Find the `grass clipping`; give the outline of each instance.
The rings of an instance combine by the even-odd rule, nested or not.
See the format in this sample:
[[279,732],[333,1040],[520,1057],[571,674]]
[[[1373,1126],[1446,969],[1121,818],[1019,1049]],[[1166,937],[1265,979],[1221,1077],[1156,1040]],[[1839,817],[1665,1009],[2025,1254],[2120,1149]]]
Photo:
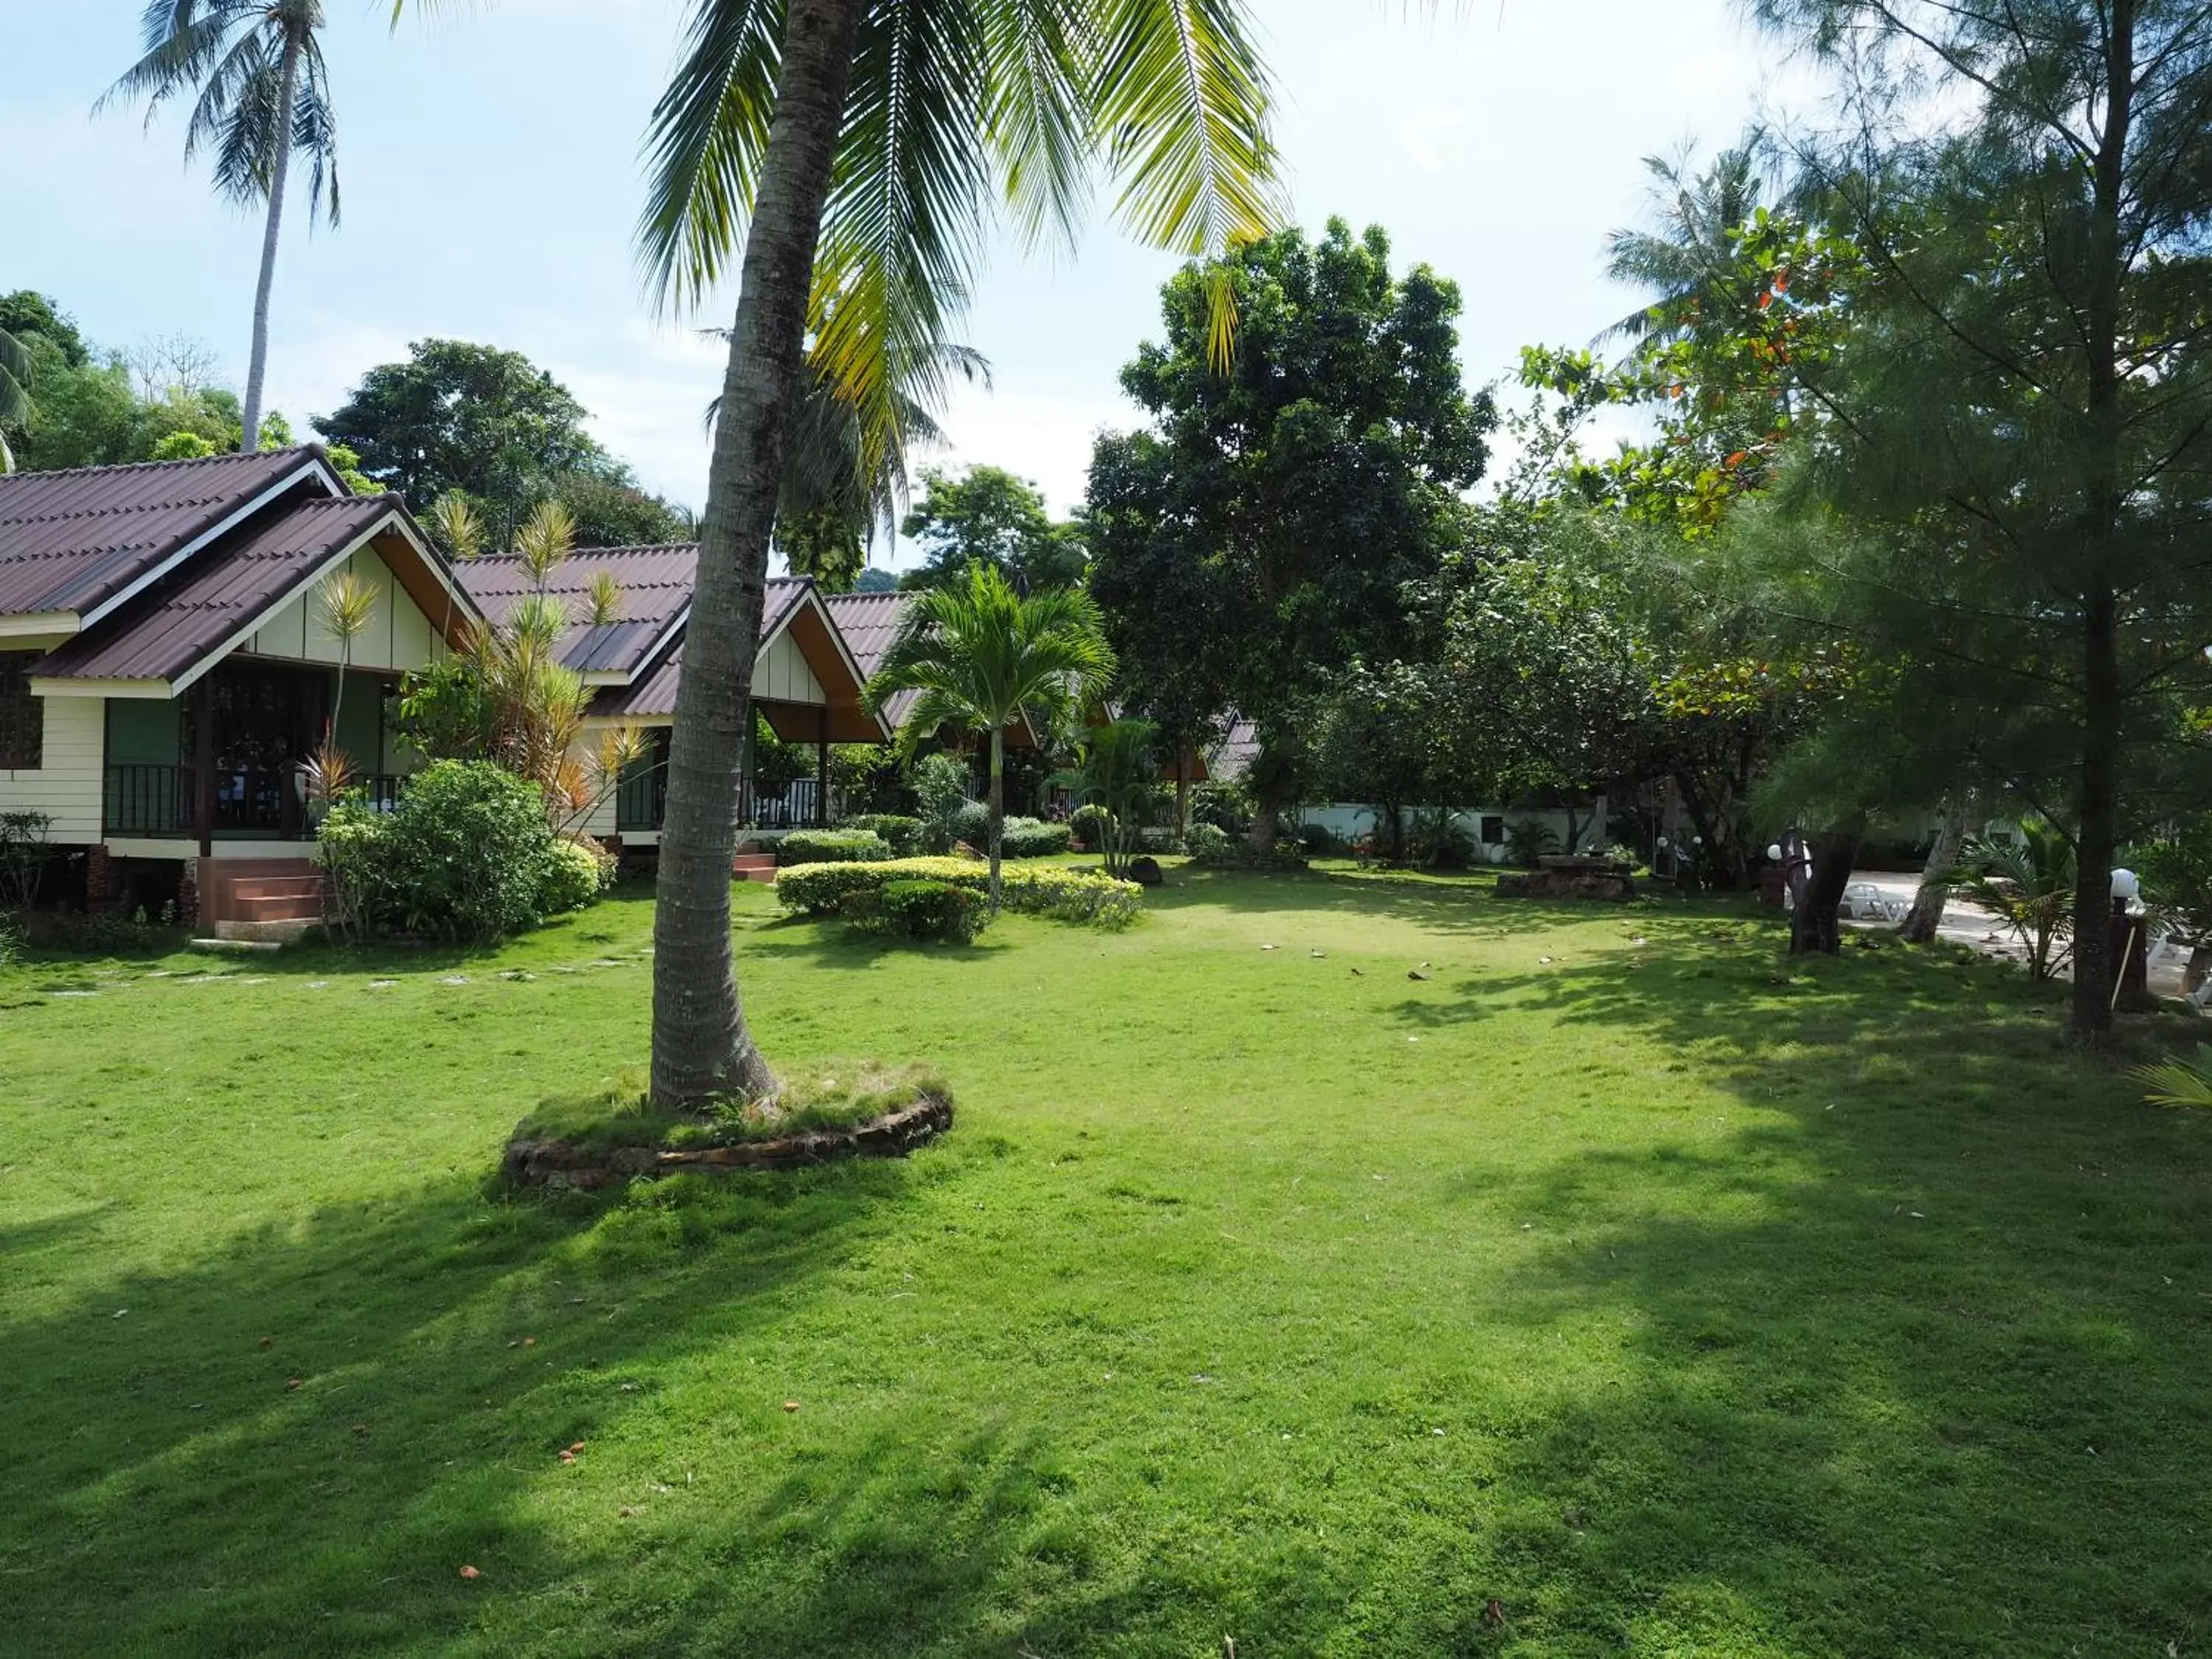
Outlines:
[[[924,1066],[858,1060],[823,1063],[784,1078],[775,1094],[753,1099],[721,1098],[689,1108],[657,1107],[651,1100],[641,1073],[625,1070],[607,1086],[586,1094],[548,1098],[519,1125],[507,1151],[508,1175],[530,1184],[590,1185],[591,1180],[553,1178],[599,1169],[610,1178],[664,1168],[811,1162],[853,1152],[901,1152],[949,1125],[951,1093],[941,1075]],[[929,1120],[917,1135],[894,1132],[920,1115]],[[939,1111],[917,1115],[916,1109],[934,1105]]]

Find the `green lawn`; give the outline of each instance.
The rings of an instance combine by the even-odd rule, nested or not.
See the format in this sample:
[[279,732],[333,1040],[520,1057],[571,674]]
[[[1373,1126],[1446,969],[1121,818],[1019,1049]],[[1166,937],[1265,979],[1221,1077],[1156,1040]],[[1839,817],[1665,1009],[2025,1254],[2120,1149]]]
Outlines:
[[2004,969],[1885,950],[1794,968],[1770,925],[1724,905],[1570,910],[1497,902],[1485,886],[1332,875],[1182,878],[1124,935],[1009,918],[971,951],[897,949],[777,916],[764,890],[738,892],[747,1006],[772,1056],[795,1068],[862,1054],[935,1065],[956,1091],[954,1133],[911,1161],[646,1187],[598,1199],[509,1200],[487,1184],[507,1130],[543,1095],[590,1085],[643,1058],[650,900],[621,898],[501,951],[31,965],[0,975],[0,1645],[8,1653],[1200,1656],[1426,1656],[2190,1655],[2212,1647],[2212,1121],[2146,1109],[2127,1080],[2063,1053],[2051,1006]]

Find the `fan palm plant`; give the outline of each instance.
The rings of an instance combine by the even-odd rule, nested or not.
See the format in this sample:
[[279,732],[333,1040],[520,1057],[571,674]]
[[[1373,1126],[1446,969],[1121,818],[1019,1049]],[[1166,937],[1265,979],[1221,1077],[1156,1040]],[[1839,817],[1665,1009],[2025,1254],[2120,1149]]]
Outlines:
[[[859,417],[875,452],[896,442],[898,368],[923,360],[921,343],[946,338],[1000,203],[1025,234],[1073,233],[1096,178],[1112,179],[1116,214],[1144,241],[1195,257],[1270,233],[1280,222],[1266,77],[1241,0],[693,0],[686,51],[653,117],[641,247],[648,276],[671,304],[701,302],[736,267],[741,276],[701,527],[701,553],[671,746],[656,914],[652,1092],[665,1102],[771,1091],[775,1079],[746,1029],[731,954],[729,870],[763,588],[811,324],[812,360]],[[1234,330],[1230,275],[1224,267],[1213,292],[1216,356],[1225,362]]]
[[265,203],[263,244],[255,299],[251,355],[243,410],[242,451],[258,450],[274,273],[290,167],[295,153],[308,163],[310,222],[319,213],[335,226],[340,212],[334,113],[319,33],[325,21],[321,0],[149,0],[142,21],[145,53],[100,99],[99,108],[122,99],[145,99],[149,125],[165,101],[188,95],[193,101],[185,143],[187,160],[204,148],[212,149],[217,193],[241,204]]
[[1004,740],[1006,730],[1030,710],[1047,719],[1097,700],[1115,662],[1097,604],[1085,591],[1056,588],[1026,596],[1018,593],[994,565],[971,564],[964,583],[924,592],[906,609],[898,631],[863,693],[872,712],[901,692],[919,692],[900,737],[907,753],[947,726],[989,734],[988,830],[992,910],[1000,905],[1004,803]]

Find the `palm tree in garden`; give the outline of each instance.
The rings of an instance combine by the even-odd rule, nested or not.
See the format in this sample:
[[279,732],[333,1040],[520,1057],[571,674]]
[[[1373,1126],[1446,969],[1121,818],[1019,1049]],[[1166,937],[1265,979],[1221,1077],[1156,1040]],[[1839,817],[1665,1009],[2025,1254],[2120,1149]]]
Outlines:
[[146,99],[149,124],[164,102],[188,95],[193,103],[185,137],[186,158],[211,148],[217,193],[240,204],[265,203],[263,242],[254,306],[251,356],[244,401],[242,450],[258,450],[268,351],[270,299],[287,186],[295,152],[309,165],[308,203],[311,223],[319,212],[335,226],[340,216],[334,116],[319,33],[325,21],[321,0],[149,0],[143,16],[144,56],[102,97],[100,107],[119,99]]
[[872,712],[901,691],[920,693],[902,730],[901,745],[907,753],[947,725],[989,735],[988,815],[991,907],[995,912],[1000,898],[1005,731],[1028,711],[1049,720],[1097,700],[1115,664],[1097,602],[1084,590],[1054,588],[1024,596],[1015,591],[995,565],[971,563],[965,583],[921,592],[913,601],[863,696]]
[[[945,338],[1000,203],[1024,234],[1074,233],[1099,174],[1111,179],[1116,216],[1148,244],[1198,257],[1271,232],[1279,222],[1266,76],[1240,0],[694,0],[685,53],[652,119],[648,196],[640,237],[648,274],[668,303],[694,305],[738,264],[739,290],[710,466],[697,575],[670,751],[656,911],[652,1092],[664,1102],[772,1091],[775,1079],[748,1033],[732,966],[729,884],[741,760],[766,574],[805,357],[836,384],[880,444],[896,439],[896,372],[922,342]],[[1226,270],[1214,292],[1216,350],[1226,360],[1234,318]]]

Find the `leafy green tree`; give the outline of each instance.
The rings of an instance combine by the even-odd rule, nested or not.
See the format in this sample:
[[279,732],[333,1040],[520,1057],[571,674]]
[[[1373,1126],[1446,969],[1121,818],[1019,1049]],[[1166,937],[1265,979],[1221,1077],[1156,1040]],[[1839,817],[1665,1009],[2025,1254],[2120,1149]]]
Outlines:
[[171,98],[189,97],[193,105],[185,141],[187,160],[204,148],[212,150],[217,192],[234,202],[265,204],[264,240],[254,304],[252,345],[239,448],[258,451],[268,352],[270,301],[288,179],[295,153],[307,163],[310,221],[319,212],[334,226],[340,216],[334,118],[319,32],[325,21],[320,0],[150,0],[144,15],[144,53],[100,101],[144,98],[152,114]]
[[[1481,476],[1493,414],[1488,398],[1465,392],[1456,356],[1457,287],[1422,267],[1394,277],[1386,234],[1377,227],[1358,238],[1334,220],[1318,243],[1286,230],[1210,265],[1186,267],[1164,289],[1164,342],[1145,346],[1122,374],[1123,388],[1152,418],[1145,431],[1102,441],[1094,457],[1087,515],[1096,556],[1092,585],[1140,672],[1132,678],[1133,703],[1142,709],[1168,682],[1151,671],[1187,653],[1194,617],[1206,618],[1223,702],[1256,723],[1261,742],[1251,837],[1255,848],[1272,847],[1282,809],[1297,796],[1295,709],[1353,659],[1385,660],[1402,651],[1405,589],[1433,578],[1462,528],[1458,495]],[[1240,321],[1235,359],[1223,366],[1212,353],[1210,296],[1220,287],[1235,295]],[[1176,694],[1202,703],[1187,681]]]
[[1097,605],[1079,588],[1048,588],[1027,594],[1018,592],[995,565],[977,562],[959,586],[923,590],[904,612],[899,630],[864,692],[872,710],[901,691],[920,692],[900,736],[908,752],[946,726],[988,734],[988,821],[991,907],[1000,904],[1006,730],[1033,709],[1048,721],[1101,697],[1115,665]]
[[920,544],[925,563],[902,577],[901,586],[913,588],[953,585],[964,580],[969,566],[978,562],[994,565],[1019,591],[1079,584],[1084,578],[1087,555],[1078,526],[1051,520],[1043,496],[1032,483],[996,466],[977,465],[957,475],[937,469],[923,472],[924,493],[900,524],[900,534]]
[[[686,52],[654,115],[643,246],[658,287],[677,304],[701,299],[744,260],[701,532],[702,552],[672,741],[656,919],[653,1094],[665,1102],[771,1090],[775,1079],[745,1028],[727,924],[736,793],[765,580],[805,358],[811,356],[863,416],[872,442],[893,441],[899,370],[923,342],[944,339],[1000,198],[1025,231],[1073,233],[1099,173],[1113,176],[1117,214],[1145,240],[1195,256],[1267,232],[1277,218],[1266,79],[1238,0],[1079,0],[1044,7],[987,0],[876,8],[852,0],[694,0]],[[1225,356],[1236,317],[1224,292],[1215,313],[1218,346]]]
[[650,544],[688,539],[693,526],[688,516],[640,489],[627,467],[610,455],[584,428],[588,413],[564,386],[521,354],[466,342],[432,338],[412,343],[408,361],[373,368],[342,407],[312,422],[326,440],[354,450],[366,475],[421,505],[457,490],[477,506],[496,544],[509,544],[534,505],[558,499],[576,520],[578,544],[586,547]]
[[[1917,0],[1760,0],[1759,15],[1833,64],[1865,119],[1832,146],[1808,145],[1799,157],[1805,191],[1863,252],[1865,270],[1842,308],[1849,335],[1834,359],[1802,366],[1803,394],[1822,414],[1796,474],[1808,525],[1845,526],[1789,592],[1789,607],[1861,647],[1899,679],[1895,696],[1926,748],[1966,751],[2011,800],[2033,806],[2075,841],[2073,1036],[2095,1044],[2109,1036],[2112,966],[2106,945],[2108,870],[2129,826],[2208,799],[2212,750],[2195,712],[2212,702],[2203,623],[2203,502],[2212,495],[2212,368],[2203,298],[2212,283],[2212,168],[2204,165],[2203,112],[2212,106],[2212,13],[2182,0],[2027,0],[1997,9]],[[1928,106],[1899,102],[1893,89],[1922,83],[1939,96]]]

